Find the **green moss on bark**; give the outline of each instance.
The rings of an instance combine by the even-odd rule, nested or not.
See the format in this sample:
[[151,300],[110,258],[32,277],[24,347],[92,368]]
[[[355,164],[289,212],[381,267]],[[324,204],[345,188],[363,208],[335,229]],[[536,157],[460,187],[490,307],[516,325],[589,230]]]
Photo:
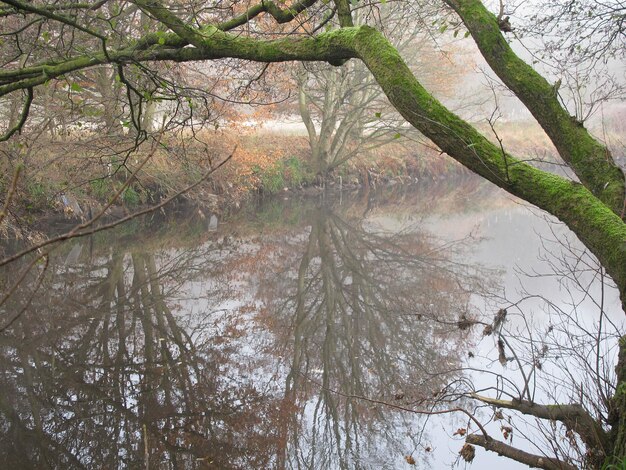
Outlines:
[[361,27],[355,41],[355,50],[371,71],[396,109],[413,125],[438,145],[441,149],[471,170],[510,192],[551,213],[567,224],[601,261],[617,284],[624,300],[626,290],[626,226],[620,217],[589,191],[585,186],[535,168],[509,155],[505,155],[474,128],[443,106],[419,84],[394,47],[378,31],[368,27]]
[[457,12],[470,32],[481,52],[491,67],[500,78],[528,108],[555,145],[561,156],[571,167],[583,183],[618,215],[622,213],[626,192],[626,185],[623,173],[615,164],[607,148],[594,139],[582,125],[573,118],[559,103],[554,87],[531,67],[518,57],[509,46],[499,29],[497,18],[485,8],[480,0],[447,0],[448,4]]

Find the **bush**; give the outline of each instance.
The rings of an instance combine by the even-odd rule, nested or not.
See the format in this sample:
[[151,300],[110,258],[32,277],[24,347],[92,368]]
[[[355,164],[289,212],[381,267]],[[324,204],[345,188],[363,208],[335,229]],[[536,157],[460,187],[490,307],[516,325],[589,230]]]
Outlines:
[[282,190],[286,187],[292,188],[299,187],[303,184],[311,182],[313,178],[312,174],[308,171],[303,162],[298,157],[292,156],[285,160],[279,160],[262,170],[257,166],[253,167],[254,174],[260,174],[261,188],[263,192],[274,194]]
[[52,188],[47,187],[44,183],[31,181],[27,183],[26,187],[27,197],[27,204],[26,206],[28,209],[35,210],[46,208],[48,205],[48,194],[53,192]]
[[267,169],[261,176],[262,190],[267,193],[274,194],[282,190],[286,185],[285,180],[283,174],[284,168],[282,162],[278,162]]
[[110,180],[107,178],[100,178],[102,179],[97,179],[90,182],[90,189],[93,196],[99,200],[106,200],[110,195],[112,191],[112,186]]
[[298,157],[293,156],[284,161],[285,172],[285,176],[290,186],[300,186],[307,181],[308,177],[307,172],[302,161]]
[[140,196],[134,188],[130,187],[127,187],[123,192],[121,196],[124,203],[128,205],[133,206],[138,205],[140,202]]

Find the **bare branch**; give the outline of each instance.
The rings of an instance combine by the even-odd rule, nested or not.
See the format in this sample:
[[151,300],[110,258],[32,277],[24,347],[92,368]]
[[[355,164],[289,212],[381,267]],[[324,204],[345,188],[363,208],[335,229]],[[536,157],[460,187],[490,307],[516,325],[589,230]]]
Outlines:
[[590,416],[584,408],[578,404],[560,405],[562,404],[548,405],[542,405],[523,400],[503,400],[483,396],[473,393],[471,397],[487,404],[502,408],[515,410],[521,413],[543,419],[559,421],[577,433],[586,445],[593,448],[601,448],[606,454],[608,450],[608,437],[597,420]]
[[[89,10],[94,11],[98,9],[105,4],[109,0],[100,0],[99,2],[93,3],[75,3],[52,5],[48,5],[40,8],[40,10],[44,10],[50,12],[60,11],[75,10]],[[15,9],[6,9],[0,10],[0,17],[5,17],[13,15],[18,13],[36,13],[31,11],[26,12],[22,10],[18,10],[16,6]]]
[[21,2],[17,0],[4,0],[2,2],[10,5],[19,10],[38,14],[44,17],[66,24],[97,38],[103,41],[107,38],[103,35],[79,24],[71,18],[65,16],[59,15],[48,9],[43,8],[39,8],[27,3]]
[[33,100],[34,94],[32,87],[27,87],[27,93],[26,100],[23,106],[19,121],[17,122],[15,126],[7,131],[4,135],[0,136],[0,142],[6,141],[11,137],[17,132],[20,132],[27,120],[29,115],[31,105]]
[[500,441],[481,435],[473,434],[466,437],[466,443],[480,446],[499,455],[506,457],[534,468],[541,468],[547,470],[577,470],[577,467],[553,458],[531,454]]

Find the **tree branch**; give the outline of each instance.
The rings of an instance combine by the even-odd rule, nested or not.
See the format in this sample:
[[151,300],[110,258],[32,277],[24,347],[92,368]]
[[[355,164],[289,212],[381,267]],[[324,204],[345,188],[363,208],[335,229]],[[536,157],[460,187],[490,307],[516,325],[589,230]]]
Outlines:
[[477,434],[467,435],[466,443],[480,446],[499,455],[503,456],[524,464],[532,468],[541,468],[547,470],[577,470],[577,467],[561,461],[557,459],[531,454],[492,438]]
[[[109,0],[101,0],[96,3],[73,3],[53,5],[42,6],[39,10],[43,10],[49,12],[73,10],[89,10],[94,11],[98,9],[105,4]],[[0,17],[4,17],[13,15],[19,13],[36,13],[32,11],[25,12],[24,10],[20,11],[15,6],[14,9],[4,9],[0,10]]]
[[223,31],[227,31],[244,24],[255,17],[264,12],[268,13],[280,24],[287,23],[291,21],[300,13],[315,4],[319,0],[302,0],[297,2],[290,7],[285,9],[280,9],[275,3],[270,0],[262,0],[260,4],[255,5],[251,7],[244,13],[227,21],[217,25],[218,29]]
[[288,38],[266,41],[228,34],[213,27],[210,32],[188,31],[200,47],[193,48],[184,46],[172,48],[167,45],[156,45],[144,50],[139,50],[134,46],[118,50],[109,50],[106,56],[103,52],[83,55],[63,62],[54,62],[20,70],[0,72],[0,82],[10,82],[0,86],[0,97],[13,91],[41,85],[52,79],[65,74],[107,63],[131,63],[151,61],[170,61],[181,62],[227,58],[237,58],[263,62],[280,62],[297,60],[308,61],[326,61],[351,58],[356,56],[352,43],[358,29],[337,30],[324,33],[314,38],[304,38],[294,39]]
[[484,403],[501,408],[511,409],[527,415],[542,419],[560,421],[570,429],[576,432],[587,446],[591,448],[600,448],[606,455],[608,452],[608,437],[599,422],[595,419],[579,404],[572,404],[564,405],[560,404],[550,405],[542,405],[523,400],[504,400],[487,397],[472,393],[471,397]]
[[526,106],[553,142],[563,160],[569,164],[584,185],[620,216],[626,195],[626,184],[624,174],[615,164],[607,148],[594,139],[581,124],[562,107],[552,85],[514,53],[500,31],[497,18],[485,8],[480,0],[445,0],[461,18],[474,39],[483,56],[493,70],[506,85]]
[[14,127],[8,130],[4,135],[0,136],[0,142],[6,141],[13,135],[17,132],[21,132],[21,130],[26,122],[29,114],[34,95],[33,88],[28,86],[26,100],[23,106],[19,121],[18,121]]
[[39,8],[27,3],[16,0],[2,0],[2,2],[12,6],[18,10],[37,14],[44,17],[66,24],[95,37],[105,42],[106,37],[101,34],[82,26],[72,19],[68,17],[56,14],[52,10],[45,8]]

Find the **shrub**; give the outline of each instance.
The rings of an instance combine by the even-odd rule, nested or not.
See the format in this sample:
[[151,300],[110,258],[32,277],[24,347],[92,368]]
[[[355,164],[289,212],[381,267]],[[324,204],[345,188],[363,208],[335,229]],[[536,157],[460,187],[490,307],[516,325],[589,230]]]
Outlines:
[[91,194],[99,200],[106,200],[108,196],[112,193],[112,186],[110,180],[107,178],[100,178],[102,179],[97,179],[90,182],[90,186]]
[[140,202],[140,196],[137,191],[133,188],[132,187],[128,187],[123,191],[122,195],[122,199],[125,204],[132,206],[138,205]]

